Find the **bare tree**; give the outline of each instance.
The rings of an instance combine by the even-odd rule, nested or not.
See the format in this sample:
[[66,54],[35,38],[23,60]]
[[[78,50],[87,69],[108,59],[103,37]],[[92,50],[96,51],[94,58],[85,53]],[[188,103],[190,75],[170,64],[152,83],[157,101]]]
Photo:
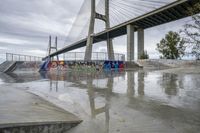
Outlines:
[[187,45],[190,49],[191,47],[191,54],[195,56],[197,60],[200,60],[200,14],[196,14],[200,11],[200,3],[197,4],[193,7],[195,8],[189,8],[188,11],[189,15],[193,16],[192,17],[192,21],[189,23],[185,24],[183,30],[180,31],[180,34],[181,32],[184,39],[184,41],[189,45]]

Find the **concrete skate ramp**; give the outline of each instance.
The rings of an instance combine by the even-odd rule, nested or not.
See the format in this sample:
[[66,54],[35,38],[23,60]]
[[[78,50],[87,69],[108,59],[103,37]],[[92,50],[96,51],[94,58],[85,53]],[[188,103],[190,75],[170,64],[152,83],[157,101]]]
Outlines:
[[7,73],[7,72],[11,72],[15,69],[16,65],[16,62],[14,61],[6,61],[1,64],[0,65],[0,72]]
[[8,85],[3,85],[0,89],[0,133],[8,133],[6,132],[13,133],[23,132],[28,133],[51,133],[55,132],[60,133],[64,133],[81,122],[79,118],[72,114],[44,100],[39,97],[24,90],[21,90],[15,87],[15,84],[6,84]]

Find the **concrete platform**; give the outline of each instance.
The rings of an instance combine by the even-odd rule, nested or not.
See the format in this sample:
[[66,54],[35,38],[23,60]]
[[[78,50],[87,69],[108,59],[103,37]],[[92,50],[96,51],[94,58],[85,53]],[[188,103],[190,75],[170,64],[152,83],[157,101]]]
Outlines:
[[80,123],[81,121],[79,118],[72,114],[62,109],[57,107],[50,103],[40,98],[40,97],[27,92],[24,90],[20,90],[15,88],[15,84],[2,84],[0,90],[0,133],[14,133],[12,132],[19,133],[23,132],[27,133],[31,132],[32,133],[39,133],[54,132],[63,133]]

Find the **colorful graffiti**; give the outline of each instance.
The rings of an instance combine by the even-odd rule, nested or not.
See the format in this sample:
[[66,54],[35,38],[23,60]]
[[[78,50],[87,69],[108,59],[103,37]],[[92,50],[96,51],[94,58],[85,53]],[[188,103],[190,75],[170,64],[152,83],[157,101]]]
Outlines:
[[125,66],[123,61],[105,61],[104,64],[104,70],[120,70],[124,69],[124,65]]
[[81,62],[75,61],[46,61],[41,65],[40,70],[41,71],[53,71],[57,70],[66,71],[70,70],[83,71],[93,71],[112,70],[123,70],[124,68],[124,62],[122,61],[107,61],[89,62],[79,61]]

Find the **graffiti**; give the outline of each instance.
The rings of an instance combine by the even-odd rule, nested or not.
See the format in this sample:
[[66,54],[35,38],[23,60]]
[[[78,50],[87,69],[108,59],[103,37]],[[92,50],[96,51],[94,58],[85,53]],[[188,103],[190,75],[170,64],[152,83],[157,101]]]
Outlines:
[[53,61],[49,62],[48,66],[48,70],[52,71],[53,70],[67,70],[68,66],[65,62],[66,61]]
[[40,70],[41,71],[56,71],[54,70],[69,71],[85,71],[96,72],[94,71],[113,70],[123,70],[124,68],[124,62],[122,61],[104,61],[92,62],[79,61],[81,62],[75,61],[46,61],[41,65]]
[[104,64],[104,70],[120,70],[124,69],[124,62],[122,61],[105,61]]

